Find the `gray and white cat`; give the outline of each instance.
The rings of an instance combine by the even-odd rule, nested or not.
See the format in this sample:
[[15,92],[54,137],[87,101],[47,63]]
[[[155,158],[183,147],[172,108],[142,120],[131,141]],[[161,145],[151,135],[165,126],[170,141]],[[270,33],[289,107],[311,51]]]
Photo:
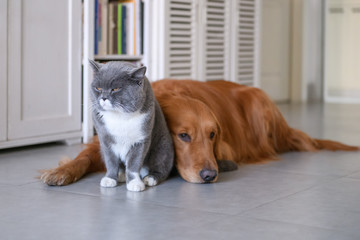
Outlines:
[[165,118],[152,90],[151,85],[147,78],[145,77],[146,67],[142,67],[138,68],[132,64],[127,62],[109,62],[105,64],[101,64],[90,60],[91,65],[94,71],[94,79],[91,86],[92,115],[95,127],[99,138],[102,156],[107,169],[106,175],[102,179],[100,185],[103,187],[115,187],[118,182],[126,182],[127,189],[131,191],[144,191],[145,185],[150,186],[156,185],[161,181],[167,178],[173,166],[174,158],[174,152],[172,139],[166,124]]

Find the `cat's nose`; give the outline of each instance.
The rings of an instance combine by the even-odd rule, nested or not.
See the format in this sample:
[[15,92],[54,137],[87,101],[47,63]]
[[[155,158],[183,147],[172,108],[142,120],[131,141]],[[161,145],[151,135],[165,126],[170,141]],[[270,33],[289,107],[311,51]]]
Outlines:
[[108,99],[105,97],[100,98],[104,101],[106,101]]

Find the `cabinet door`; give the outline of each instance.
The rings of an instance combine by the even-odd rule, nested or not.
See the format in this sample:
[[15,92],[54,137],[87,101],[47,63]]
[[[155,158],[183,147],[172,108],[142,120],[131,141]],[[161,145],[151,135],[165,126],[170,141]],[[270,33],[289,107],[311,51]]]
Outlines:
[[351,102],[360,103],[360,71],[359,67],[360,57],[360,51],[359,47],[360,37],[360,30],[359,26],[360,18],[360,1],[343,1],[340,3],[337,1],[331,0],[333,1],[327,1],[327,7],[325,13],[326,18],[325,41],[325,65],[324,63],[325,81],[325,100],[331,102]]
[[0,57],[0,141],[6,140],[7,136],[7,100],[7,54],[6,56],[7,49],[7,0],[0,0]]
[[81,0],[13,0],[8,2],[8,30],[8,134],[9,140],[69,132],[81,130]]

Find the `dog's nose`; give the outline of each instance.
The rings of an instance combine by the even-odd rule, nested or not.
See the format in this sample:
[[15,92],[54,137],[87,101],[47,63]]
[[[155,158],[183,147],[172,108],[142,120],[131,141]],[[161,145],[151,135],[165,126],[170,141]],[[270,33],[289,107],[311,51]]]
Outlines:
[[206,182],[210,182],[214,180],[217,176],[217,171],[215,170],[204,169],[200,171],[200,177]]

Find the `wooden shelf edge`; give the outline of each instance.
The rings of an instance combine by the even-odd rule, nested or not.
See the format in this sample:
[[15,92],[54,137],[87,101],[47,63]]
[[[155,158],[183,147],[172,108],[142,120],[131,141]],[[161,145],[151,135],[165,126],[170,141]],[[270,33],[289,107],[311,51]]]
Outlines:
[[142,60],[143,56],[141,55],[95,55],[94,58],[96,60],[102,61],[121,60],[130,60],[137,61]]

